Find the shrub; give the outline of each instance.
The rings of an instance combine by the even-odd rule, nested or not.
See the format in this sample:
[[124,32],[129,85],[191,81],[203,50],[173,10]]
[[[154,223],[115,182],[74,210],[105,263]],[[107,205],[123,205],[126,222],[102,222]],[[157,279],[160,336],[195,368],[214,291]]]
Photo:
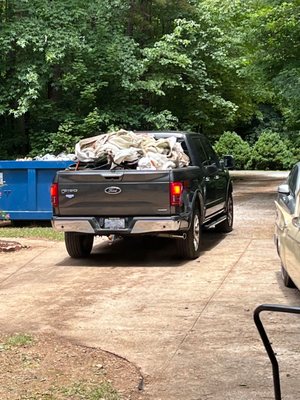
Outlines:
[[42,132],[38,134],[36,133],[30,135],[30,139],[31,151],[28,155],[32,157],[44,155],[48,153],[52,154],[57,155],[62,152],[69,153],[74,153],[75,145],[82,137],[80,136],[74,135],[70,132],[64,131],[63,129],[59,129],[57,133],[52,133]]
[[255,144],[253,148],[251,163],[251,166],[256,169],[269,170],[285,169],[289,169],[295,161],[295,157],[292,152],[287,141],[282,139],[279,133],[266,130],[260,136]]
[[293,135],[290,135],[290,138],[286,140],[286,144],[288,148],[291,152],[293,156],[293,158],[291,161],[291,166],[300,161],[300,131],[298,132],[294,132]]
[[248,165],[251,158],[251,148],[249,144],[240,137],[237,133],[233,132],[224,132],[217,142],[215,144],[214,148],[219,157],[223,157],[225,155],[231,155],[234,157],[236,169],[247,169]]

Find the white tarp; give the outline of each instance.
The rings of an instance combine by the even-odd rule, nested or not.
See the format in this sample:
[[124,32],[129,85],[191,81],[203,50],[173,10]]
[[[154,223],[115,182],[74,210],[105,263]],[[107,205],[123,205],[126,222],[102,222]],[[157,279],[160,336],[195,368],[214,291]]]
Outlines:
[[75,154],[78,160],[84,162],[93,162],[97,160],[106,158],[108,163],[111,164],[111,168],[127,163],[137,163],[137,169],[159,169],[161,170],[188,166],[190,162],[189,158],[184,152],[181,145],[174,136],[167,138],[156,139],[152,136],[148,134],[136,134],[130,131],[121,130],[100,135],[80,140],[75,147]]

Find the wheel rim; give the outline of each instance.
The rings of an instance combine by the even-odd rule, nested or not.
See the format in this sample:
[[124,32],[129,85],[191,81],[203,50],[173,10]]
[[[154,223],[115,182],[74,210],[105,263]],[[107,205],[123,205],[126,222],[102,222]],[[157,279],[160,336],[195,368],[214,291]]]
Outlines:
[[199,217],[197,214],[194,216],[193,227],[193,242],[195,251],[197,251],[199,246],[200,238],[200,224]]
[[231,196],[228,200],[227,211],[227,217],[228,225],[231,226],[232,226],[233,222],[233,202]]

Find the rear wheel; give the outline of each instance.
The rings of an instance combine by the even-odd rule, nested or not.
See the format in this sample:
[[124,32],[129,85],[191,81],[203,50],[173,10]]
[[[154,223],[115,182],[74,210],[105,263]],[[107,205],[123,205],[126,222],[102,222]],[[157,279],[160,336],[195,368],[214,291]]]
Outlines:
[[201,218],[199,209],[198,207],[194,209],[191,225],[186,235],[186,239],[177,239],[177,250],[178,254],[181,258],[190,259],[194,259],[199,257],[200,251],[201,226]]
[[232,231],[233,227],[233,199],[232,194],[229,194],[227,200],[226,205],[226,209],[225,214],[226,218],[224,221],[217,225],[216,229],[220,232],[224,233],[228,233]]
[[85,258],[89,256],[91,252],[93,246],[94,236],[90,234],[84,234],[73,232],[65,232],[65,243],[66,249],[71,258]]
[[285,266],[281,265],[281,273],[283,282],[286,287],[291,288],[295,288],[295,285],[293,281],[290,277],[288,273],[284,267]]

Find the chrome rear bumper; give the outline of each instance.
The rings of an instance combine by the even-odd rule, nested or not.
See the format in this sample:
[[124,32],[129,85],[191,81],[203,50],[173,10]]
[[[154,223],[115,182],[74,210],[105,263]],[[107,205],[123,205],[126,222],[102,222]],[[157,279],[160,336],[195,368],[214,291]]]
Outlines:
[[162,217],[164,218],[156,217],[139,217],[131,218],[126,228],[122,229],[106,229],[102,228],[98,218],[92,217],[53,217],[52,221],[52,225],[55,230],[65,232],[73,232],[94,234],[99,235],[120,234],[141,234],[155,232],[175,232],[188,229],[188,221],[180,219],[179,217]]

